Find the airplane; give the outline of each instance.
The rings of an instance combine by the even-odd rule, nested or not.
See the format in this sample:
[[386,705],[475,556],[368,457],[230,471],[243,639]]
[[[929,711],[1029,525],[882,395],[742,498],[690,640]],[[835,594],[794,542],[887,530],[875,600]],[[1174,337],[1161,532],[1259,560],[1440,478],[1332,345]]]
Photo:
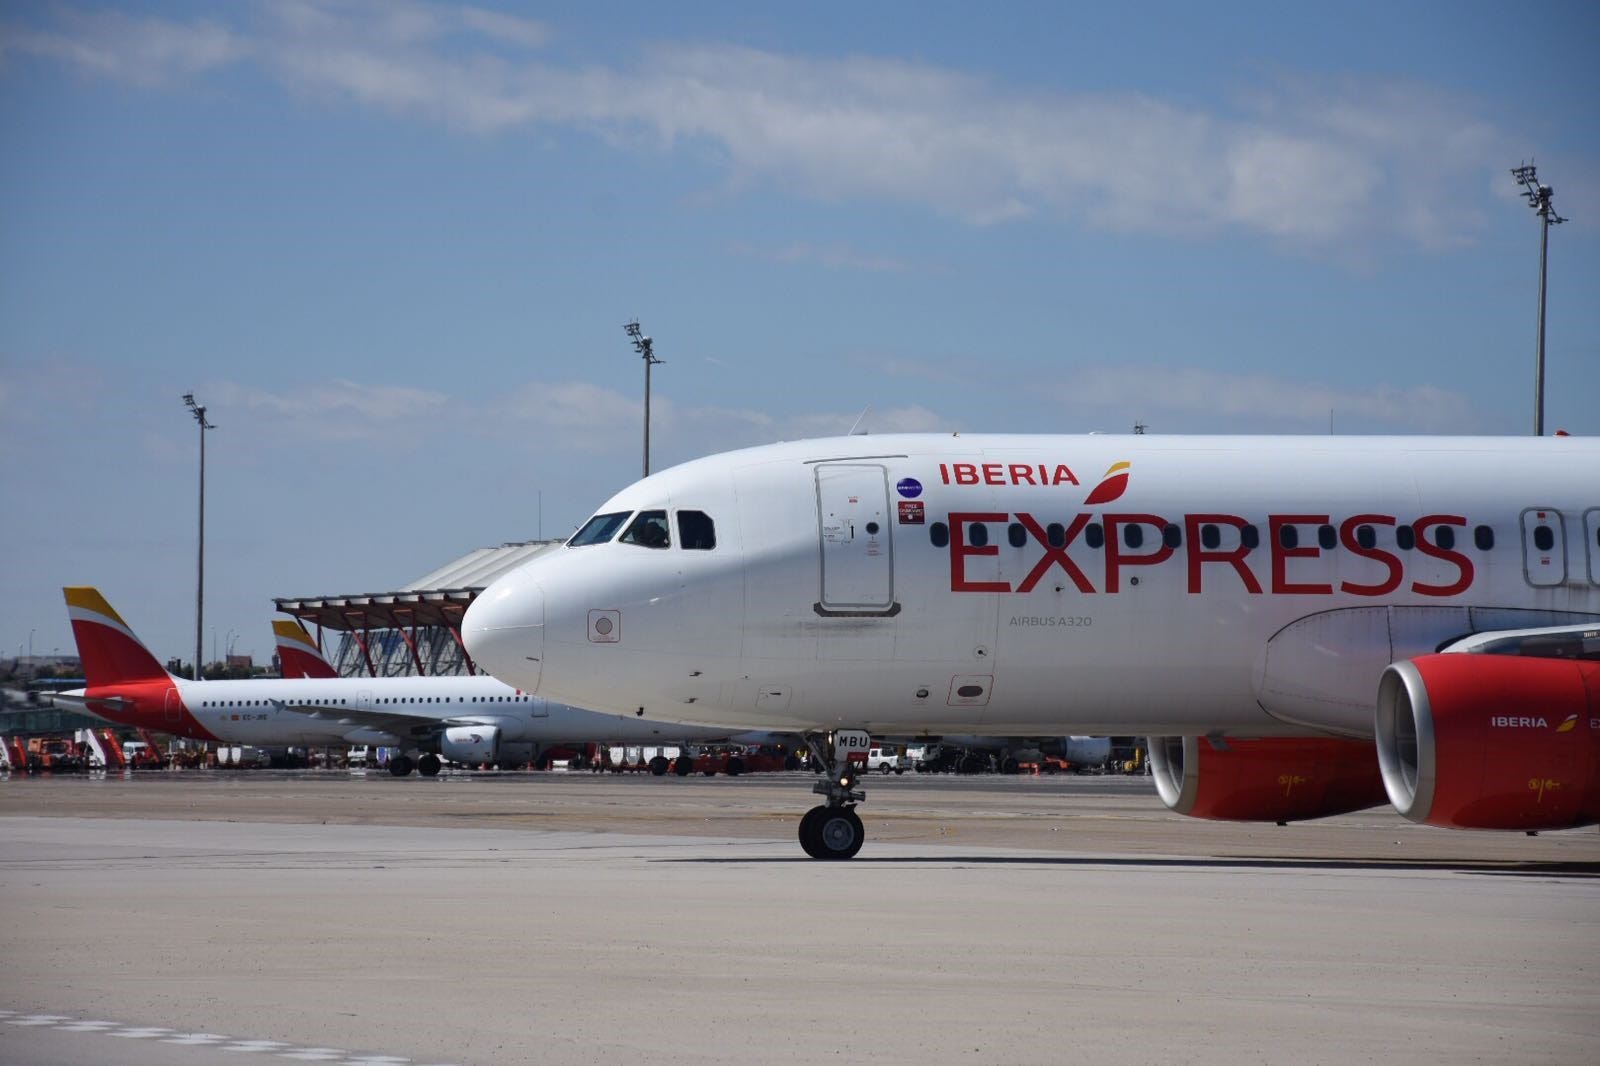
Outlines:
[[[829,773],[798,829],[802,848],[814,858],[849,859],[864,841],[851,756],[875,735],[925,733],[1147,735],[1157,792],[1168,806],[1190,816],[1285,822],[1393,803],[1406,818],[1435,825],[1538,831],[1600,822],[1600,603],[1600,441],[1589,438],[1264,437],[906,434],[779,443],[701,458],[654,474],[617,493],[558,550],[530,561],[490,585],[466,611],[463,636],[474,661],[525,692],[664,721],[803,732]],[[1466,653],[1441,654],[1466,637],[1554,626],[1577,652],[1554,656],[1517,637]],[[668,530],[672,544],[647,547],[644,526]]]
[[279,673],[282,678],[333,678],[339,676],[337,670],[327,660],[302,624],[296,619],[274,619],[272,623],[279,662]]
[[633,715],[624,717],[561,704],[515,689],[490,676],[269,678],[246,680],[192,681],[170,675],[95,587],[68,587],[63,590],[87,685],[55,697],[115,724],[148,729],[196,739],[267,748],[360,745],[395,747],[405,752],[390,759],[388,768],[395,776],[439,774],[444,759],[473,765],[497,762],[503,745],[527,742],[551,744],[578,741],[625,745],[646,745],[733,740],[728,729],[668,725]]

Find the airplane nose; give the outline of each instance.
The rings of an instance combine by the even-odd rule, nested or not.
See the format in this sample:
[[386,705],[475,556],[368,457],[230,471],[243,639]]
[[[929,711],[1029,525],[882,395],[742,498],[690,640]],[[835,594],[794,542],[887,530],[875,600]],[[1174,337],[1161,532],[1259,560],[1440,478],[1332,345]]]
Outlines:
[[544,653],[545,594],[537,582],[513,573],[493,583],[469,605],[462,622],[462,639],[476,664],[504,682],[531,693],[538,692]]

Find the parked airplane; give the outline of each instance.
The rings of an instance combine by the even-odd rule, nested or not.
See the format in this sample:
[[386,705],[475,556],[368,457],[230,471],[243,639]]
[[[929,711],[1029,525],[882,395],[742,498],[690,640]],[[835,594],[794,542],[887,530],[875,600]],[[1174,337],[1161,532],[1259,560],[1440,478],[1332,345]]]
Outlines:
[[[906,435],[802,441],[715,455],[655,474],[618,493],[558,551],[535,559],[491,585],[467,611],[463,634],[474,660],[513,685],[587,706],[674,721],[835,734],[824,802],[801,819],[800,842],[813,857],[849,858],[862,843],[849,755],[872,733],[1148,734],[1158,791],[1167,805],[1192,816],[1286,822],[1393,802],[1405,816],[1428,824],[1535,831],[1600,822],[1600,641],[1590,635],[1600,623],[1600,440],[1569,438],[1316,438]],[[1575,627],[1561,656],[1515,637],[1496,654],[1433,655],[1468,636],[1542,626]]]
[[279,670],[281,678],[333,678],[339,676],[337,670],[327,660],[302,624],[298,620],[286,619],[274,619],[272,623],[279,662]]
[[406,753],[390,759],[390,773],[404,777],[414,768],[427,777],[439,773],[442,758],[474,765],[497,761],[502,743],[565,743],[590,741],[623,745],[707,742],[729,739],[729,729],[669,725],[639,717],[600,713],[548,701],[487,676],[280,679],[191,681],[169,675],[101,594],[92,587],[68,587],[63,590],[88,685],[59,696],[110,722],[200,739],[264,747],[311,747],[335,744],[397,747]]

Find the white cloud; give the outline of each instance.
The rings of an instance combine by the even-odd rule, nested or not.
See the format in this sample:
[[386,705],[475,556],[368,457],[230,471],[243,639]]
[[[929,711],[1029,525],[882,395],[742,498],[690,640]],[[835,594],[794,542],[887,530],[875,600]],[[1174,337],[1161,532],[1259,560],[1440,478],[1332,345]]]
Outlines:
[[250,50],[247,40],[207,19],[184,23],[154,18],[137,18],[116,12],[84,12],[61,10],[59,30],[6,29],[0,39],[0,47],[62,60],[96,74],[142,85],[156,85],[238,61]]
[[[399,443],[414,441],[450,424],[452,402],[446,395],[429,390],[393,385],[368,385],[340,379],[280,392],[233,382],[208,383],[196,394],[207,402],[210,420],[219,424],[236,419],[253,431],[277,429],[322,440],[384,440]],[[224,418],[222,411],[233,412]]]
[[[731,188],[758,182],[823,200],[865,199],[913,204],[981,226],[1029,217],[1124,232],[1195,234],[1235,230],[1302,247],[1343,249],[1383,242],[1397,232],[1421,248],[1469,242],[1484,223],[1485,182],[1499,179],[1510,153],[1503,135],[1458,101],[1418,85],[1283,79],[1233,106],[1204,109],[1135,94],[1041,93],[922,63],[867,56],[816,58],[720,44],[661,45],[634,67],[563,66],[531,54],[551,36],[544,24],[481,8],[367,0],[276,0],[250,31],[233,32],[210,24],[68,13],[54,33],[17,33],[10,46],[60,58],[113,77],[145,82],[204,70],[247,56],[266,64],[296,93],[325,95],[489,134],[523,127],[588,130],[632,151],[706,151],[725,168]],[[895,261],[827,247],[795,246],[793,258],[861,269],[896,269]],[[1567,179],[1577,189],[1593,183],[1582,174]]]
[[[528,426],[536,430],[540,447],[622,454],[642,447],[642,399],[583,382],[554,383],[530,382],[507,397],[481,426],[510,428],[517,437],[526,439]],[[757,409],[682,405],[671,397],[658,394],[652,397],[652,433],[654,448],[670,448],[681,454],[698,455],[779,441],[846,434],[855,425],[862,412],[812,413],[779,416]],[[861,426],[870,433],[919,432],[952,428],[940,416],[916,405],[869,412]]]
[[1408,433],[1478,432],[1482,420],[1464,394],[1430,385],[1398,387],[1382,383],[1354,389],[1259,375],[1233,375],[1201,369],[1154,367],[1093,367],[1074,372],[1070,386],[1059,391],[1060,400],[1075,412],[1110,417],[1137,417],[1159,424],[1164,421],[1192,428],[1199,420],[1208,429],[1224,428],[1227,422],[1236,422],[1241,433],[1284,429],[1302,432],[1328,432],[1331,415],[1335,430],[1388,431]]

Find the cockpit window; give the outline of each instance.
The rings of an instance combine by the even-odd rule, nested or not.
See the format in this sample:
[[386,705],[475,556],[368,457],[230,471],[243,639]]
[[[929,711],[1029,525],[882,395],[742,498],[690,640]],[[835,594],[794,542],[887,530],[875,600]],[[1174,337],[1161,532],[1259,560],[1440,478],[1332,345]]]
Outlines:
[[677,513],[679,538],[681,547],[687,550],[712,550],[715,546],[715,525],[710,516],[700,511],[684,510]]
[[593,517],[566,543],[568,547],[584,546],[609,542],[615,535],[618,529],[625,523],[631,512],[600,513]]
[[666,512],[662,510],[640,512],[620,538],[621,542],[653,548],[666,548],[670,546],[669,526]]

